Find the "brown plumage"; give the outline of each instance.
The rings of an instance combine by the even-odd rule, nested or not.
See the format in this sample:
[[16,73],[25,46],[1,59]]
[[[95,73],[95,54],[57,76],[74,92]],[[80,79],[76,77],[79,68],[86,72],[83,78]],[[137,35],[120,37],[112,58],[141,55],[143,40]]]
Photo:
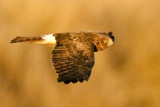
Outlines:
[[18,37],[12,40],[11,39],[11,43],[22,42],[32,43],[43,44],[51,44],[55,46],[52,53],[52,61],[56,71],[57,74],[58,72],[58,82],[70,83],[70,82],[75,83],[79,81],[82,82],[85,80],[88,81],[94,64],[94,52],[101,51],[107,48],[114,43],[114,36],[112,36],[112,32],[109,32],[108,34],[104,32],[73,32],[71,33],[56,33],[48,35],[36,37]]
[[41,41],[42,39],[42,37],[41,36],[33,37],[21,37],[19,36],[15,38],[10,41],[10,43],[24,42],[31,42],[32,43],[34,41]]

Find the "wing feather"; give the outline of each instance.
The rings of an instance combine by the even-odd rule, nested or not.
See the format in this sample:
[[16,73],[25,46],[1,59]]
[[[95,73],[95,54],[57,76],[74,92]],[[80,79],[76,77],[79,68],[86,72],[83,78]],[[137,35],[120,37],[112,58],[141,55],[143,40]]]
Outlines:
[[91,73],[91,70],[94,64],[94,46],[89,42],[68,42],[70,43],[62,44],[57,44],[54,49],[52,53],[52,58],[53,64],[56,70],[56,73],[58,73],[58,82],[62,82],[62,81],[67,84],[68,83],[72,82],[75,83],[79,81],[82,82],[85,80],[88,81],[89,78]]

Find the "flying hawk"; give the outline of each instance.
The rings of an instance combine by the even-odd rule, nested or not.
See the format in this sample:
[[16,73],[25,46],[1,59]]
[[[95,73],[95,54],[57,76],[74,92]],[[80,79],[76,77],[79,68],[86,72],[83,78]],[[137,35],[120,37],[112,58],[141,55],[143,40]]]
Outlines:
[[17,37],[13,39],[12,39],[10,43],[24,42],[25,43],[43,44],[55,46],[54,47],[52,54],[52,61],[56,71],[57,74],[58,72],[58,77],[57,81],[59,82],[63,82],[62,81],[66,84],[71,83],[69,82],[75,83],[79,81],[82,82],[85,80],[88,81],[94,64],[94,52],[102,51],[112,45],[113,45],[114,39],[114,35],[113,37],[112,32],[107,33],[105,32],[69,32],[65,33],[55,33],[47,35],[34,37]]

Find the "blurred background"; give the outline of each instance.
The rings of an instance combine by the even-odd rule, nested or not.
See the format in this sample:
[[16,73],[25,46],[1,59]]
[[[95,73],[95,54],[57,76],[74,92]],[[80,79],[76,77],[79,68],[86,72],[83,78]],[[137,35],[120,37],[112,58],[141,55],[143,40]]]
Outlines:
[[[159,107],[160,105],[160,41],[160,0],[119,0],[121,1],[113,0],[37,0],[39,1],[31,0],[1,0],[0,3],[0,107]],[[73,84],[71,83],[67,85],[66,84],[57,82],[57,76],[51,62],[51,55],[53,47],[49,46],[30,44],[10,44],[9,41],[17,36],[37,36],[59,32],[74,32],[77,31],[103,31],[107,32],[112,31],[115,37],[115,44],[106,50],[95,54],[96,61],[89,81],[81,83]]]

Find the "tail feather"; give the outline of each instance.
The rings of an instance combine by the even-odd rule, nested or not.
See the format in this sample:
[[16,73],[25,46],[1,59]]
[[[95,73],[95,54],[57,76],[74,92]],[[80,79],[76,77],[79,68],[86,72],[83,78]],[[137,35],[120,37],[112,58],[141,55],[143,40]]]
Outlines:
[[56,41],[55,36],[52,35],[54,34],[50,34],[48,35],[41,36],[31,37],[21,37],[19,36],[11,40],[10,43],[14,43],[21,42],[27,43],[40,44],[52,45],[56,45]]
[[39,36],[35,37],[21,37],[19,36],[15,38],[10,41],[10,43],[24,42],[32,43],[33,42],[43,40],[42,37]]

